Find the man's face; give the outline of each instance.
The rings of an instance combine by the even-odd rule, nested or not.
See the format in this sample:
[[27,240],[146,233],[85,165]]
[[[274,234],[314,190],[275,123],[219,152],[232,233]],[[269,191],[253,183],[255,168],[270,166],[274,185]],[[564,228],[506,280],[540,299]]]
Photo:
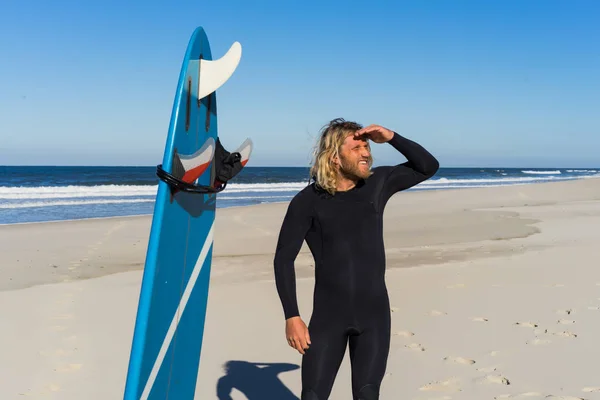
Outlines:
[[365,179],[370,175],[370,168],[369,164],[371,156],[369,148],[368,139],[365,138],[355,139],[353,134],[347,136],[340,150],[340,172],[348,177],[353,177]]

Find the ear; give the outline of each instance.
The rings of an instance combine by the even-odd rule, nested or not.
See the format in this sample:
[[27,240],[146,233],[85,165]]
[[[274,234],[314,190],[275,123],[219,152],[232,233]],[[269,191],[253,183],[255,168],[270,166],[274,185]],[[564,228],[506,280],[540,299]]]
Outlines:
[[331,158],[331,160],[334,165],[338,165],[338,167],[340,163],[339,156],[335,154],[333,154]]

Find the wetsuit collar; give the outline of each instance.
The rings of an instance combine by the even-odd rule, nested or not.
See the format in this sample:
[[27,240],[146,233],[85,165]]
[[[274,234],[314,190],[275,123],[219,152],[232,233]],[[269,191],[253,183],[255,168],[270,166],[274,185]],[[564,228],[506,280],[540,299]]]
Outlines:
[[[335,195],[342,195],[349,193],[351,193],[356,190],[365,185],[366,182],[365,179],[360,179],[356,184],[355,186],[350,189],[343,191],[336,191]],[[334,195],[332,195],[328,192],[315,181],[317,180],[313,178],[313,180],[312,184],[316,192],[317,192],[322,196],[329,197],[333,197]]]

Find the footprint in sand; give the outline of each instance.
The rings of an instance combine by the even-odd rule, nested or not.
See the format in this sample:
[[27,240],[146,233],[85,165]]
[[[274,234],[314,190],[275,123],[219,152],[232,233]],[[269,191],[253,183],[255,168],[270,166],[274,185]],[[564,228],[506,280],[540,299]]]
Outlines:
[[64,299],[60,299],[56,300],[55,304],[58,306],[64,306],[62,307],[68,306],[68,305],[73,303],[73,300],[72,300],[68,298],[62,298]]
[[482,384],[495,384],[510,385],[510,383],[508,379],[500,375],[486,375],[486,376],[478,378],[477,377],[474,381],[477,383]]
[[403,346],[411,350],[416,351],[421,351],[421,352],[425,351],[425,348],[420,344],[416,343],[412,343],[408,345]]
[[569,331],[560,331],[562,332],[557,332],[553,333],[553,335],[561,337],[570,338],[576,338],[577,336],[578,335],[574,333]]
[[476,363],[476,361],[471,359],[460,357],[444,357],[443,359],[444,361],[459,364],[467,365],[471,365]]
[[486,318],[482,317],[473,317],[472,316],[471,321],[476,322],[487,322],[490,321]]
[[545,399],[558,400],[585,400],[584,398],[569,396],[561,396],[549,395],[545,397]]
[[413,332],[407,331],[397,331],[393,334],[396,336],[406,337],[411,337],[415,335]]
[[537,392],[528,392],[524,393],[514,395],[508,394],[507,394],[494,397],[494,399],[513,399],[517,400],[522,399],[545,398],[545,395],[541,393]]
[[43,395],[48,394],[48,392],[57,392],[61,390],[61,386],[55,383],[51,383],[51,384],[46,385],[43,390],[40,394]]
[[432,382],[419,388],[419,390],[424,391],[453,392],[457,392],[462,391],[459,381],[455,378],[452,378],[441,381]]
[[63,373],[77,371],[81,369],[82,368],[82,364],[77,364],[71,363],[73,364],[69,364],[62,366],[58,367],[55,371]]
[[73,314],[56,314],[58,315],[51,316],[50,319],[55,320],[69,320],[74,318]]
[[526,344],[531,345],[536,345],[534,346],[543,345],[547,345],[551,343],[551,340],[547,339],[544,339],[536,338],[532,340],[526,342]]
[[424,398],[420,397],[414,398],[414,400],[450,400],[454,399],[450,396],[444,395],[445,396],[437,397],[428,397]]
[[436,310],[432,310],[429,314],[429,315],[434,316],[448,315],[447,314],[447,313],[442,311]]
[[64,331],[68,329],[66,326],[58,325],[53,325],[55,326],[51,326],[50,329],[57,332]]
[[491,373],[495,371],[496,371],[497,367],[493,366],[489,366],[491,367],[486,367],[478,368],[477,371],[488,374],[486,373]]
[[528,322],[516,322],[514,325],[530,328],[536,328],[539,326],[535,323],[531,322],[527,321]]
[[451,285],[446,286],[446,288],[451,289],[458,288],[462,288],[466,287],[466,285],[462,283],[457,284]]
[[600,310],[600,307],[598,306],[589,306],[588,309],[589,310],[595,311]]
[[584,392],[590,393],[593,392],[600,392],[600,387],[586,387],[581,390]]
[[574,320],[562,319],[561,319],[556,322],[559,324],[567,325],[574,324],[575,322]]

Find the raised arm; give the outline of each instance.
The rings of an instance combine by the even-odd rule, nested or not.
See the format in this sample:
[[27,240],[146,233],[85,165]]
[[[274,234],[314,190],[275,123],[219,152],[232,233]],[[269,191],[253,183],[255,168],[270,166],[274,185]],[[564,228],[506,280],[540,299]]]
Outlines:
[[394,147],[399,152],[406,157],[407,161],[398,165],[386,167],[382,167],[384,174],[383,192],[382,195],[385,202],[395,193],[412,187],[432,177],[439,170],[439,162],[434,156],[419,144],[400,135],[394,131],[392,138],[387,143]]
[[281,227],[274,257],[274,270],[276,286],[283,308],[285,320],[299,315],[296,291],[295,260],[299,252],[308,231],[312,223],[311,207],[307,193],[299,192],[292,200],[289,205]]

